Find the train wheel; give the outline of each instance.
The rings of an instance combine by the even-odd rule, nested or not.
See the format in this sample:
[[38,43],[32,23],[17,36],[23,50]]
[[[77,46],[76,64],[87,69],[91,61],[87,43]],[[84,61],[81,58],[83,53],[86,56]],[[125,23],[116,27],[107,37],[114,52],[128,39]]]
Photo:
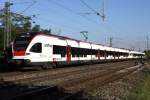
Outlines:
[[47,63],[45,63],[42,65],[42,69],[45,69],[52,68],[51,64]]
[[57,63],[53,63],[52,66],[53,69],[57,68]]

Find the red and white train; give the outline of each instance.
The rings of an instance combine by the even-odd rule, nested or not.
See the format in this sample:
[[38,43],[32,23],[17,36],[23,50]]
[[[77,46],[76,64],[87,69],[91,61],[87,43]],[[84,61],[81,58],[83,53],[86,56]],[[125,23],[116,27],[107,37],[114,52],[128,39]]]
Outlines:
[[97,44],[92,43],[88,42],[85,42],[70,38],[66,37],[49,34],[44,34],[36,32],[31,32],[27,33],[23,33],[17,36],[13,43],[12,47],[13,57],[12,59],[16,62],[20,64],[39,65],[43,66],[45,68],[49,67],[50,65],[63,64],[85,63],[90,62],[100,62],[122,60],[136,58],[142,58],[144,57],[144,53],[133,51],[132,51],[125,49],[115,48]]

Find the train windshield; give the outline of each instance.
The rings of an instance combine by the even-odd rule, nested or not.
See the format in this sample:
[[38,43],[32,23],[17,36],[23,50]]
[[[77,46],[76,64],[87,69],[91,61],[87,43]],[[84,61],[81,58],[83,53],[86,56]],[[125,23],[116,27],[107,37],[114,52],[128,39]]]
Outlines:
[[14,50],[26,50],[28,45],[29,45],[30,42],[33,36],[33,35],[30,34],[32,33],[21,33],[21,34],[17,36],[14,42]]

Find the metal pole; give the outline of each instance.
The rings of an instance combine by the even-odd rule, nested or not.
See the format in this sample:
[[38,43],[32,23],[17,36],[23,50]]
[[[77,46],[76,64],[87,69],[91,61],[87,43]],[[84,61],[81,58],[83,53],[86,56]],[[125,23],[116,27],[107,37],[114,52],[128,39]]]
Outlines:
[[4,24],[5,22],[4,27],[4,50],[6,50],[6,49],[9,45],[11,41],[11,18],[10,11],[10,7],[12,4],[11,5],[10,0],[7,2],[5,2],[4,15]]
[[4,52],[6,49],[6,39],[7,35],[6,37],[7,33],[6,31],[7,29],[6,30],[7,26],[6,28],[7,21],[6,23],[7,19],[6,21],[7,13],[6,15],[7,11],[7,3],[5,1],[4,14]]
[[110,37],[110,42],[109,46],[112,47],[113,43],[112,44],[113,40],[113,37]]
[[149,50],[149,38],[150,37],[146,36],[147,46],[147,50]]
[[86,41],[87,41],[88,37],[88,31],[81,31],[80,34],[81,32],[85,39],[83,40]]

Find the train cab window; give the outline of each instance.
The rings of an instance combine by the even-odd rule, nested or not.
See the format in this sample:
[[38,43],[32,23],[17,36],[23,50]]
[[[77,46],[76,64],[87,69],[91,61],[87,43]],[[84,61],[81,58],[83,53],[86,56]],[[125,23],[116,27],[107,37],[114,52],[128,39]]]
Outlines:
[[42,51],[42,43],[37,43],[35,44],[31,47],[30,52],[41,53]]

